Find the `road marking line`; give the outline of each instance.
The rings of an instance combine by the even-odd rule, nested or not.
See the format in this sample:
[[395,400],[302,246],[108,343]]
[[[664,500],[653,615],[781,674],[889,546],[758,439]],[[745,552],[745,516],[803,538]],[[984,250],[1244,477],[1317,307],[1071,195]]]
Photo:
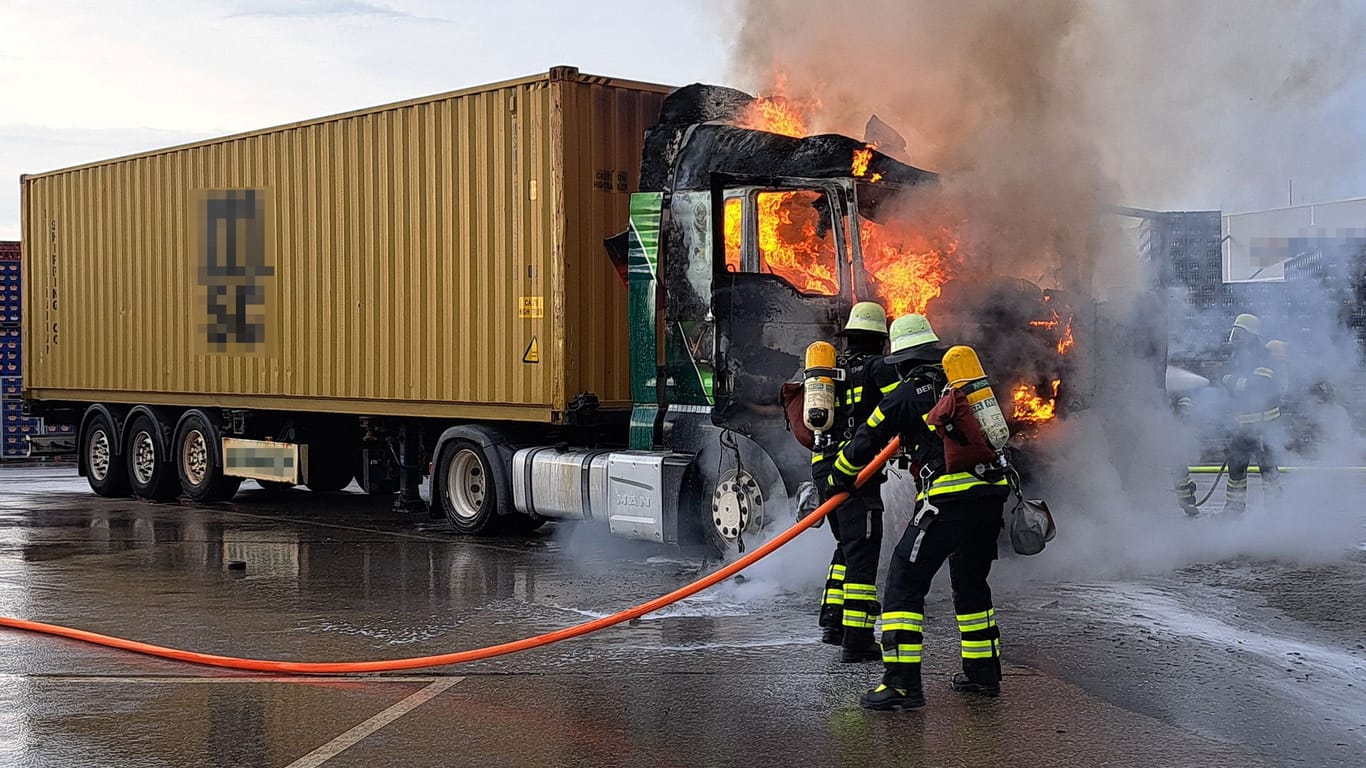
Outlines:
[[423,688],[340,735],[312,752],[289,764],[286,768],[317,768],[359,742],[458,683],[464,677],[454,677],[435,682]]

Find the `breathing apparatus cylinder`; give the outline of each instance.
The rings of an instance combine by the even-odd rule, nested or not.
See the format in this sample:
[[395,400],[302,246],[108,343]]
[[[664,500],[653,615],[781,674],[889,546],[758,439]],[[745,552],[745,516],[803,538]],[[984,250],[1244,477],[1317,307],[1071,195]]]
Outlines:
[[836,404],[835,377],[837,373],[835,347],[828,342],[818,341],[810,344],[805,351],[805,369],[803,383],[803,418],[805,425],[815,434],[815,448],[823,448],[829,440],[829,431],[834,427]]
[[952,346],[943,356],[942,365],[951,386],[963,390],[967,401],[985,436],[997,452],[1003,450],[1010,436],[1008,425],[976,352],[968,346]]

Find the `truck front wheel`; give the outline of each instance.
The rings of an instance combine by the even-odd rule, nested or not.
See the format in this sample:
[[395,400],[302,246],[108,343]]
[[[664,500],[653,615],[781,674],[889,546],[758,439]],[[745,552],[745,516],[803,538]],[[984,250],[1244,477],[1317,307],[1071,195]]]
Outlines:
[[434,473],[434,493],[451,527],[458,533],[469,535],[489,535],[496,532],[497,512],[499,490],[490,470],[489,460],[477,444],[463,440],[453,440],[444,447]]
[[128,469],[125,455],[119,454],[116,435],[113,425],[102,412],[92,417],[84,433],[81,447],[86,467],[86,477],[91,488],[98,496],[115,498],[129,496]]

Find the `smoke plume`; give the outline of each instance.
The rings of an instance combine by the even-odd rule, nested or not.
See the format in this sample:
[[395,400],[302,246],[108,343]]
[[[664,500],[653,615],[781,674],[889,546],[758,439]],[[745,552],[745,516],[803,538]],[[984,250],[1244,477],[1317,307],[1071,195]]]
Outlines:
[[1158,0],[1151,3],[982,0],[872,0],[838,6],[822,0],[749,0],[741,5],[734,59],[734,79],[744,88],[819,103],[814,129],[860,136],[873,112],[905,136],[909,163],[945,174],[941,203],[964,217],[964,250],[977,264],[1058,287],[1090,289],[1097,278],[1111,284],[1127,277],[1128,262],[1102,259],[1117,239],[1100,227],[1094,214],[1102,204],[1121,203],[1143,207],[1243,208],[1281,204],[1288,174],[1299,171],[1301,189],[1341,193],[1342,165],[1363,156],[1360,119],[1344,120],[1338,112],[1361,85],[1363,15],[1334,0],[1227,4]]
[[[1139,285],[1137,251],[1116,216],[1102,215],[1105,206],[1244,210],[1284,205],[1287,179],[1294,175],[1298,199],[1361,196],[1366,134],[1357,105],[1366,89],[1365,12],[1338,0],[1250,0],[1236,4],[1161,0],[1151,2],[870,0],[840,5],[823,0],[746,0],[739,5],[732,78],[742,89],[820,105],[808,116],[812,130],[860,136],[873,113],[907,140],[903,161],[941,174],[942,184],[915,202],[927,219],[954,222],[965,259],[974,266],[1103,299],[1109,287]],[[1065,469],[1050,480],[1068,549],[1080,553],[1058,565],[1086,570],[1164,568],[1194,559],[1250,554],[1319,555],[1361,538],[1360,516],[1341,500],[1359,493],[1360,481],[1303,474],[1286,479],[1287,494],[1323,503],[1311,526],[1259,514],[1201,537],[1175,512],[1167,463],[1194,450],[1195,436],[1164,412],[1166,396],[1134,360],[1111,360],[1101,378],[1115,384],[1107,414],[1093,409],[1057,431],[1054,454]],[[1364,445],[1351,430],[1330,440],[1322,462],[1359,463]],[[1340,378],[1357,377],[1353,353],[1340,356]],[[1300,329],[1317,338],[1341,336],[1340,327]],[[1158,334],[1165,334],[1167,317],[1150,317]]]

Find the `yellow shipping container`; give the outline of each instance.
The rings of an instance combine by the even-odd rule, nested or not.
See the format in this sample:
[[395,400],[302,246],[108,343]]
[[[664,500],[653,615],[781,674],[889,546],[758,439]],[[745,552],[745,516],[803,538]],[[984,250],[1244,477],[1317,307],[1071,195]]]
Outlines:
[[638,188],[643,139],[669,87],[583,75],[569,67],[545,74],[72,168],[23,177],[25,380],[27,397],[49,403],[144,403],[383,415],[557,422],[576,393],[593,392],[607,408],[630,403],[625,291],[603,248],[603,239],[627,227],[629,192]]

